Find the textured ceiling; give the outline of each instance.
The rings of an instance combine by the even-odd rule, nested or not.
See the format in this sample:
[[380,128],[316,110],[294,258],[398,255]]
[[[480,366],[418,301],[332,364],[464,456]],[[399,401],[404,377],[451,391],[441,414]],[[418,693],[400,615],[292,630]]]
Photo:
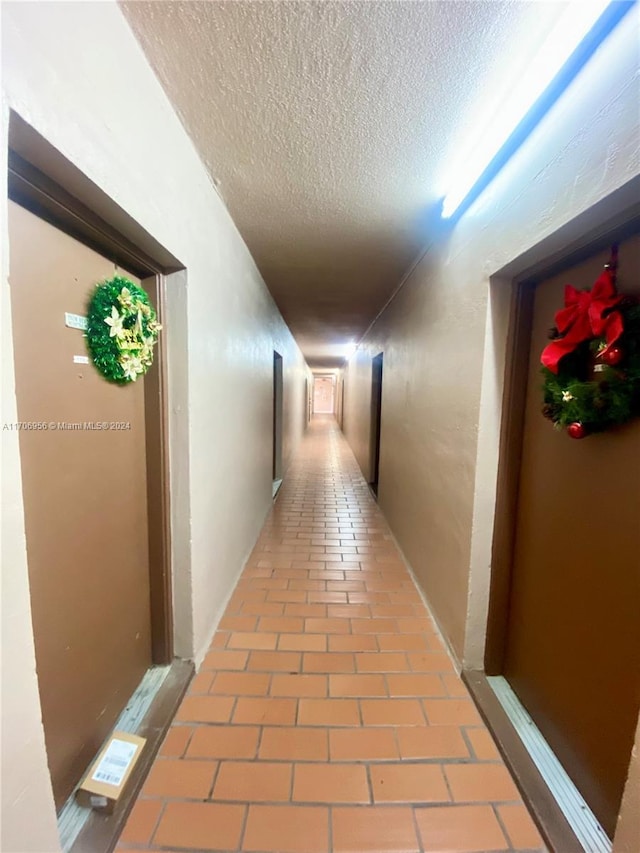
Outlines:
[[137,0],[121,4],[129,23],[219,189],[268,286],[310,363],[329,363],[347,341],[360,338],[429,238],[428,219],[444,190],[443,179],[457,150],[486,110],[487,96],[503,88],[528,56],[523,46],[539,41],[564,7],[564,2],[482,2],[379,2],[287,1],[279,2],[147,2]]

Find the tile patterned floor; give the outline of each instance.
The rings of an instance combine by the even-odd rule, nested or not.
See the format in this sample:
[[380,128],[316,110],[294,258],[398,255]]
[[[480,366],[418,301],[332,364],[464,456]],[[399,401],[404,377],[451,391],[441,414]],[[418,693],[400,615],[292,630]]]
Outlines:
[[118,851],[253,851],[257,853],[294,853],[435,851],[457,853],[544,850],[542,842],[492,741],[451,662],[348,447],[332,418],[315,418],[286,479],[212,643],[210,651],[188,691],[120,839]]

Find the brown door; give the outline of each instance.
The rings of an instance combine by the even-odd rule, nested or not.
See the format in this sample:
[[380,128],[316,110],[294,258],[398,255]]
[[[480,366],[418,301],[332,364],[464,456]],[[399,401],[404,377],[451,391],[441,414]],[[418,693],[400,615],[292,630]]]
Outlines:
[[[65,326],[65,312],[84,315],[92,284],[114,274],[114,264],[14,203],[9,202],[10,272],[18,413],[27,546],[33,624],[39,687],[49,764],[57,807],[63,804],[151,662],[144,397],[142,379],[122,388],[106,382],[90,364],[77,363],[87,353],[82,332]],[[114,427],[102,430],[84,427],[100,423]],[[45,424],[47,429],[27,429],[28,424]]]
[[[541,414],[540,358],[555,313],[563,303],[564,284],[570,283],[579,288],[592,287],[609,254],[604,252],[540,284],[536,290],[522,454],[505,671],[505,675],[607,832],[613,835],[631,752],[640,701],[640,419],[615,430],[576,441],[557,431]],[[640,293],[640,237],[620,244],[619,291]]]

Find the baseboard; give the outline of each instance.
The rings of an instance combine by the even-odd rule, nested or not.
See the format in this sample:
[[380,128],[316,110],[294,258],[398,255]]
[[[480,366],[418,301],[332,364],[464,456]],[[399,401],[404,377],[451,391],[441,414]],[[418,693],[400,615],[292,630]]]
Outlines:
[[112,815],[105,815],[93,810],[68,853],[112,853],[122,832],[128,816],[142,787],[194,672],[193,664],[188,661],[176,660],[170,665],[170,670],[139,727],[135,733],[147,739],[147,743],[128,783],[123,797],[117,805]]

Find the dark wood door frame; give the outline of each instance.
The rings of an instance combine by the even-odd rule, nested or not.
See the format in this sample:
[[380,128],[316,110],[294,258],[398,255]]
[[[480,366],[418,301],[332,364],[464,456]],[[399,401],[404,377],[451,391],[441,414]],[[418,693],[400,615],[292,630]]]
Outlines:
[[640,177],[637,176],[494,274],[498,286],[511,286],[500,431],[499,455],[489,589],[489,606],[483,671],[464,669],[462,676],[535,818],[545,840],[552,850],[579,851],[582,847],[525,748],[487,680],[487,675],[502,675],[503,669],[509,608],[511,569],[515,540],[514,520],[518,500],[520,461],[524,424],[524,405],[528,372],[535,288],[538,281],[561,272],[609,246],[614,239],[623,240],[640,228]]
[[[165,322],[165,276],[185,267],[124,211],[13,111],[9,126],[8,195],[10,199],[144,280],[161,322]],[[160,335],[154,366],[145,378],[146,445],[152,657],[154,664],[167,664],[173,659],[172,579],[170,557],[170,504],[167,387],[167,356],[165,336]]]
[[620,241],[637,232],[640,227],[640,205],[636,204],[621,221],[620,217],[607,221],[587,240],[582,240],[577,247],[568,247],[565,254],[537,268],[535,272],[515,279],[512,287],[502,409],[498,474],[492,554],[489,608],[485,654],[485,674],[498,675],[502,673],[506,643],[511,570],[515,540],[514,520],[517,508],[520,468],[520,452],[523,438],[525,401],[529,366],[529,358],[535,289],[538,282],[576,265],[588,257],[607,248],[615,241]]
[[283,416],[284,412],[283,399],[284,392],[283,357],[274,350],[273,355],[273,442],[272,465],[272,477],[274,482],[281,479],[283,475]]
[[383,367],[383,353],[380,353],[372,359],[371,412],[370,449],[370,480],[369,484],[376,497],[378,493],[381,431],[382,399]]

